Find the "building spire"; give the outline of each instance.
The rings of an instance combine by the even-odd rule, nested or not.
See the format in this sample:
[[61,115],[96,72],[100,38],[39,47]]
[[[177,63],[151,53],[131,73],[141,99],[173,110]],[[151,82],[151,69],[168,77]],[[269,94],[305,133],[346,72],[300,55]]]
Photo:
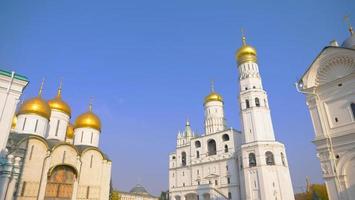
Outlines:
[[241,28],[242,40],[242,45],[244,46],[248,45],[246,43],[246,39],[245,32],[243,28]]
[[186,126],[190,126],[190,122],[188,117],[186,121]]
[[43,88],[45,80],[43,77],[41,84],[38,95],[40,98],[42,95]]
[[89,104],[89,111],[92,112],[92,107],[93,97],[90,97]]
[[211,92],[215,92],[214,80],[211,80]]
[[351,35],[355,34],[354,33],[353,27],[352,27],[349,16],[348,15],[344,17],[344,19],[348,24],[349,29],[348,29]]
[[57,93],[57,97],[61,98],[59,97],[61,97],[62,89],[62,82],[64,81],[60,80],[60,82]]

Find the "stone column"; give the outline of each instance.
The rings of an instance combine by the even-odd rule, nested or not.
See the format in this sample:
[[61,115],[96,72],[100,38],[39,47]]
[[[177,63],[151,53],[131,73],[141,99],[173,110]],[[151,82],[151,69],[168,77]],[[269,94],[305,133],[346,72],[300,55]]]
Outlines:
[[12,177],[8,186],[8,187],[5,200],[12,200],[14,195],[16,184],[18,180],[20,173],[20,164],[21,158],[19,157],[15,157],[13,166]]
[[0,165],[0,200],[5,200],[5,195],[6,195],[10,179],[13,168],[13,160],[14,156],[12,155],[8,155],[7,158],[3,159],[4,163]]

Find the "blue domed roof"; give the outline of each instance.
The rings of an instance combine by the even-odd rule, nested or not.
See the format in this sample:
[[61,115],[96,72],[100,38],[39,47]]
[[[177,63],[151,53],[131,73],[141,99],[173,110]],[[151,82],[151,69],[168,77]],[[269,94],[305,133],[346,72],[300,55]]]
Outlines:
[[138,184],[139,185],[137,185],[133,188],[131,189],[130,193],[140,194],[144,194],[149,195],[149,194],[143,186]]
[[355,49],[355,35],[353,32],[350,37],[345,40],[342,45],[342,47]]

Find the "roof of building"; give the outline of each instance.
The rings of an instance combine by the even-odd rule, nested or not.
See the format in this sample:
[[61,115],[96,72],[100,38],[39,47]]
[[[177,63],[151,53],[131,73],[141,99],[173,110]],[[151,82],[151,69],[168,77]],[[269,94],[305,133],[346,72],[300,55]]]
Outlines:
[[157,197],[156,197],[150,194],[142,185],[138,184],[137,185],[133,187],[130,191],[131,192],[128,192],[116,191],[122,194],[137,196],[143,196],[153,198],[159,198]]
[[[50,149],[51,150],[56,147],[60,145],[68,145],[76,149],[76,151],[80,154],[81,154],[85,151],[91,149],[93,149],[101,153],[104,159],[110,161],[109,157],[100,150],[99,148],[91,146],[85,145],[74,145],[60,140],[54,139],[46,139],[40,136],[32,134],[24,134],[13,132],[9,135],[8,145],[12,146],[15,148],[19,146],[24,140],[28,140],[32,138],[40,139],[41,140],[47,144],[49,150]],[[16,149],[11,149],[10,147],[11,151],[13,151]]]
[[[14,78],[20,80],[25,81],[29,81],[27,77],[19,74],[17,74],[15,72],[14,77]],[[12,72],[0,69],[0,75],[9,76],[7,77],[12,77]]]

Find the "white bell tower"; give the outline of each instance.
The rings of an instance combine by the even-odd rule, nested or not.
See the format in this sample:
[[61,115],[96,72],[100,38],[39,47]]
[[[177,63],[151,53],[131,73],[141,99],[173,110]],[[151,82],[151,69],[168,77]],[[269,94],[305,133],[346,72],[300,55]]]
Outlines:
[[274,199],[279,200],[286,199],[290,200],[294,199],[294,195],[288,165],[286,159],[286,154],[284,144],[275,141],[274,132],[268,103],[267,94],[263,88],[258,66],[257,61],[257,56],[255,48],[246,44],[246,39],[244,35],[242,38],[242,46],[237,52],[236,57],[238,65],[240,88],[240,93],[239,97],[240,105],[240,115],[242,130],[242,142],[241,149],[238,153],[240,160],[240,169],[242,173],[240,177],[242,194],[242,199],[251,200],[265,200]]

